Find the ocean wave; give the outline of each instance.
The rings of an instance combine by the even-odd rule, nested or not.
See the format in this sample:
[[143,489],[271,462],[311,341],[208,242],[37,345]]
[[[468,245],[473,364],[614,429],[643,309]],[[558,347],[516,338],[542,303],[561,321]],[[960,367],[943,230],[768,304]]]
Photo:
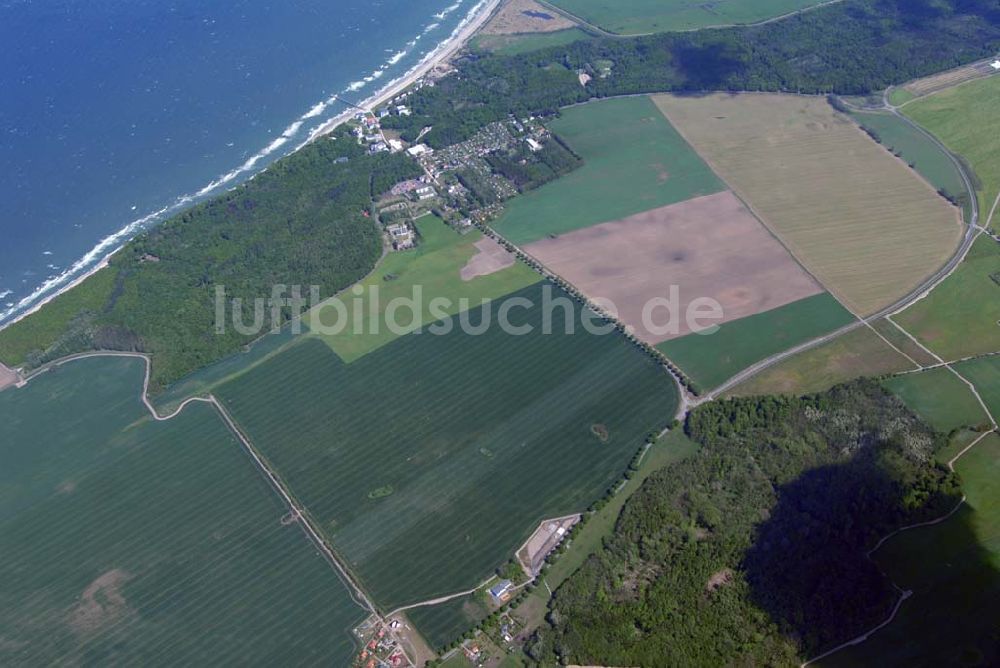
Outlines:
[[[323,101],[316,103],[263,149],[252,155],[237,167],[223,174],[192,194],[181,195],[171,203],[128,223],[115,232],[103,238],[89,251],[60,273],[50,276],[30,294],[14,302],[7,302],[4,310],[0,312],[0,327],[10,323],[53,297],[103,264],[115,252],[136,235],[168,215],[209,195],[254,170],[259,163],[283,147],[301,131],[307,121],[317,119],[339,99],[334,95]],[[401,75],[393,78],[359,106],[366,107],[385,90],[410,76],[430,59],[434,58],[467,26],[488,0],[479,0],[458,23],[449,36],[423,55],[418,62]],[[407,43],[405,49],[393,53],[384,64],[361,80],[351,82],[342,93],[355,93],[383,77],[391,67],[399,64],[419,42],[422,36],[439,27],[438,21],[426,25],[422,31]],[[310,130],[306,140],[297,146],[295,151],[312,141],[328,125],[326,120]],[[460,0],[433,16],[440,22],[464,3]],[[0,299],[12,294],[11,289],[0,293]]]

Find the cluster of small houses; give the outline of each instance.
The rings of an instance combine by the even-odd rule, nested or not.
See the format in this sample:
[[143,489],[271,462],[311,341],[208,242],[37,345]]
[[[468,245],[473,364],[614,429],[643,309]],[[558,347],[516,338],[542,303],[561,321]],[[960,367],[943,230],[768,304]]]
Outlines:
[[[404,668],[413,665],[391,635],[387,634],[385,629],[381,628],[367,643],[358,656],[355,664],[367,668]],[[398,627],[399,621],[392,621],[392,628]]]

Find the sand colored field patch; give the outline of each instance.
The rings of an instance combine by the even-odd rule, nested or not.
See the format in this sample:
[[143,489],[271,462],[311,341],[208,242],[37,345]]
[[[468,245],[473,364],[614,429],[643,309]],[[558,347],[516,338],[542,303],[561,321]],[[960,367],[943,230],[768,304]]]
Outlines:
[[656,96],[655,102],[684,137],[826,288],[856,314],[872,314],[905,296],[948,260],[960,242],[962,231],[959,212],[903,162],[870,139],[851,120],[835,111],[823,98],[771,94],[715,95],[696,97]]
[[480,34],[489,35],[499,35],[546,32],[552,32],[574,27],[575,23],[561,15],[546,8],[533,0],[510,0],[482,30]]
[[478,253],[470,259],[460,271],[462,281],[470,281],[477,277],[490,275],[514,265],[516,261],[515,256],[501,246],[498,242],[488,237],[484,237],[478,241],[474,245]]
[[[770,310],[821,292],[822,288],[754,217],[731,192],[725,191],[637,214],[618,221],[600,224],[529,244],[525,250],[592,298],[611,299],[625,324],[631,325],[643,340],[654,344],[692,332],[682,317],[675,331],[665,334],[651,332],[643,323],[642,310],[650,299],[669,296],[671,286],[678,286],[681,315],[693,300],[704,297],[715,299],[723,306],[724,322]],[[666,315],[656,314],[657,323],[664,322]]]
[[80,634],[92,633],[119,622],[130,610],[122,592],[122,586],[133,577],[120,569],[114,569],[105,573],[92,582],[83,592],[78,603],[70,613],[69,624],[74,631]]
[[12,370],[0,363],[0,391],[10,386],[13,386],[17,381],[17,374]]

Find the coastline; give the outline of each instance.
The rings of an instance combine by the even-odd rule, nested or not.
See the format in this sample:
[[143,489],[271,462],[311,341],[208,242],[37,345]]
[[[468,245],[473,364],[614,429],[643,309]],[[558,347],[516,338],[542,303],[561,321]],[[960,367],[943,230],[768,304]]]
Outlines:
[[[480,0],[456,32],[432,51],[407,73],[392,81],[357,106],[369,111],[385,103],[412,86],[437,67],[447,62],[461,50],[466,44],[493,15],[504,0]],[[113,256],[128,244],[134,237],[130,237],[120,245],[104,255],[101,260],[72,280],[56,289],[7,322],[0,325],[0,332],[38,311],[56,298],[72,289],[102,269],[108,266]],[[351,108],[325,122],[311,132],[308,138],[281,159],[291,156],[316,139],[328,134],[349,120],[357,113],[357,109]],[[248,177],[244,183],[248,182],[268,169],[270,165]],[[243,183],[226,190],[233,190]]]

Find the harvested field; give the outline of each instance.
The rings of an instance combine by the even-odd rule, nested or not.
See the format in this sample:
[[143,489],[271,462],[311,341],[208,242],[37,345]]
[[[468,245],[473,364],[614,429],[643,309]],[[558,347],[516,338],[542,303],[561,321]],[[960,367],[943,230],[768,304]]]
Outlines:
[[926,182],[821,98],[770,94],[712,95],[697,97],[658,96],[656,102],[684,136],[777,235],[810,272],[843,303],[858,315],[869,315],[905,296],[949,259],[961,240],[962,228],[958,209],[948,203]]
[[823,292],[774,309],[725,323],[716,332],[709,334],[693,334],[661,343],[657,347],[686,372],[700,389],[707,391],[715,388],[754,363],[795,346],[833,331],[851,322],[855,318],[828,293]]
[[[542,332],[543,308],[509,310],[511,326],[531,325],[533,333],[509,334],[496,324],[503,304],[520,296],[541,305],[548,284],[532,286],[450,320],[451,330],[407,335],[347,365],[317,339],[308,338],[215,391],[234,417],[328,536],[378,602],[387,609],[475,587],[494,569],[509,560],[543,518],[580,512],[620,478],[648,432],[669,423],[677,406],[676,386],[655,362],[618,335],[566,334],[559,323],[548,336]],[[466,334],[461,323],[482,324],[487,324],[478,335]],[[593,424],[605,425],[609,437],[603,441],[591,432]],[[568,307],[578,323],[582,307],[567,299]],[[370,494],[391,488],[392,494]]]
[[989,76],[996,72],[987,61],[956,68],[951,70],[913,81],[906,84],[903,89],[918,97],[928,95],[972,80]]
[[142,360],[123,358],[93,358],[71,362],[0,396],[0,583],[0,666],[94,665],[348,665],[355,651],[349,629],[366,616],[296,524],[282,524],[286,509],[211,406],[194,404],[174,419],[155,423],[138,399],[144,371]]
[[723,191],[724,185],[667,121],[647,96],[598,101],[564,109],[560,118],[548,124],[585,161],[582,167],[554,181],[510,201],[505,212],[494,225],[497,231],[512,242],[520,245],[705,195]]
[[[710,297],[722,306],[724,318],[700,324],[704,328],[776,308],[824,291],[731,192],[726,191],[630,216],[619,221],[604,223],[529,244],[523,249],[592,298],[611,300],[624,323],[632,326],[639,337],[652,345],[690,333],[693,325],[683,316],[693,300]],[[653,298],[668,298],[674,285],[680,297],[676,317],[668,318],[663,309],[652,313],[656,325],[674,324],[670,331],[659,331],[643,318],[644,308]]]
[[560,46],[584,39],[591,39],[592,36],[578,28],[571,28],[555,32],[497,35],[487,35],[479,34],[470,41],[470,45],[476,49],[492,52],[501,55],[515,55],[554,46]]
[[904,371],[916,368],[907,359],[895,351],[868,328],[862,326],[821,346],[798,354],[758,374],[730,390],[726,396],[752,396],[772,394],[786,394],[799,395],[824,391],[837,384],[866,376],[876,376]]
[[488,237],[484,237],[478,241],[474,245],[478,251],[460,271],[462,281],[469,281],[477,277],[490,275],[514,265],[516,261],[515,256],[504,248],[494,239]]
[[510,34],[554,32],[575,27],[576,23],[555,12],[544,7],[534,0],[510,0],[479,32],[483,35],[506,35]]

